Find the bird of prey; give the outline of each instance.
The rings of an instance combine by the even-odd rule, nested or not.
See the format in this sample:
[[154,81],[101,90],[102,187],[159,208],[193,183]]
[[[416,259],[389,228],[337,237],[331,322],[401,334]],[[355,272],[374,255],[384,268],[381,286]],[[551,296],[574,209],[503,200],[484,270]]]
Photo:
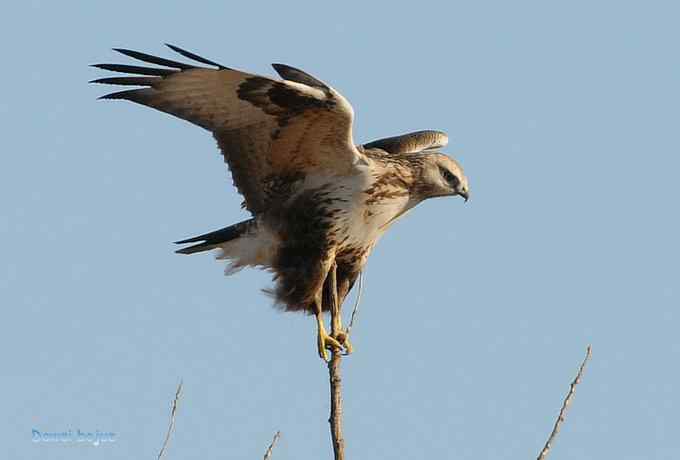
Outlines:
[[437,131],[420,131],[355,146],[352,135],[353,109],[348,101],[332,87],[301,70],[282,64],[272,64],[281,79],[260,76],[229,68],[172,45],[166,45],[181,56],[205,66],[184,63],[126,49],[114,49],[119,53],[151,65],[97,64],[93,67],[128,75],[95,79],[94,83],[137,87],[104,95],[102,99],[127,100],[171,114],[206,129],[212,133],[231,172],[235,186],[244,198],[243,206],[252,214],[251,218],[215,231],[177,242],[190,245],[176,251],[184,255],[218,249],[217,258],[227,261],[226,273],[230,274],[244,267],[259,267],[273,272],[274,288],[270,290],[277,304],[287,311],[304,311],[316,317],[318,354],[328,361],[327,349],[351,351],[349,339],[339,323],[334,324],[335,335],[328,334],[322,316],[330,308],[324,298],[332,274],[340,305],[353,286],[375,244],[396,219],[425,199],[455,195],[468,199],[468,182],[458,162],[436,150],[448,144],[447,134]]

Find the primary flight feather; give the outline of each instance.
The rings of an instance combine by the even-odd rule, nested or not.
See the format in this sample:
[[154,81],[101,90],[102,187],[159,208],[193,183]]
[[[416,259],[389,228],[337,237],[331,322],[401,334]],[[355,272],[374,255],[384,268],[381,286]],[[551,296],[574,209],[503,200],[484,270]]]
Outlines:
[[219,258],[229,262],[225,273],[230,274],[246,266],[273,270],[275,286],[271,291],[277,303],[288,311],[306,311],[316,316],[318,331],[317,343],[320,356],[327,360],[327,348],[341,347],[352,351],[346,334],[328,335],[323,322],[323,312],[329,308],[323,300],[331,271],[336,280],[338,301],[342,303],[362,270],[372,249],[382,235],[395,220],[424,199],[433,197],[458,195],[468,199],[468,182],[458,162],[434,150],[447,145],[447,135],[438,131],[420,131],[355,146],[352,135],[353,109],[343,96],[325,83],[298,69],[282,64],[272,64],[282,81],[231,69],[172,45],[168,45],[172,50],[189,59],[215,68],[201,67],[125,49],[114,49],[127,56],[160,67],[114,64],[96,64],[98,68],[129,75],[92,80],[96,83],[138,87],[108,94],[101,98],[128,100],[166,112],[202,127],[212,132],[231,172],[235,186],[244,197],[244,206],[252,213],[252,218],[216,231],[177,242],[191,245],[176,251],[186,255],[216,249]]

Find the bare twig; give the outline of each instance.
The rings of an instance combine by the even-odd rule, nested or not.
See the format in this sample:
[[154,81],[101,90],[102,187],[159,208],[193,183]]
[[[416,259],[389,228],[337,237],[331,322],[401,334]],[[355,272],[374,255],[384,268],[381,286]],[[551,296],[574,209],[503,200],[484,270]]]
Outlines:
[[359,273],[357,298],[356,298],[354,307],[351,316],[349,324],[346,331],[348,337],[355,322],[356,315],[358,311],[360,305],[363,289],[363,271]]
[[571,385],[554,425],[553,429],[537,459],[538,460],[544,460],[548,455],[551,449],[553,443],[565,419],[567,409],[571,402],[574,396],[576,387],[580,382],[586,365],[591,357],[591,347],[590,344],[587,348],[586,355],[580,366],[577,374]]
[[342,432],[342,408],[341,385],[341,376],[340,371],[341,353],[338,351],[333,351],[331,359],[328,364],[330,381],[331,397],[331,412],[329,420],[331,427],[331,434],[335,460],[344,460],[344,440]]
[[166,435],[165,439],[158,455],[157,459],[161,460],[165,452],[169,442],[172,433],[174,429],[176,412],[179,400],[181,395],[183,384],[180,380],[172,406],[170,421]]
[[[341,379],[340,365],[341,361],[341,350],[337,349],[333,349],[331,359],[328,364],[330,385],[331,401],[331,408],[329,420],[334,454],[334,460],[344,460],[344,440],[342,432],[342,412]],[[337,287],[336,266],[334,265],[329,274],[330,280],[330,284],[329,288],[331,299],[330,304],[330,308],[332,320],[332,333],[334,336],[341,331],[337,330],[340,322],[333,319],[339,319],[341,314],[337,294]]]
[[274,447],[281,435],[280,431],[277,431],[274,436],[266,452],[265,453],[263,460],[269,460],[271,456]]

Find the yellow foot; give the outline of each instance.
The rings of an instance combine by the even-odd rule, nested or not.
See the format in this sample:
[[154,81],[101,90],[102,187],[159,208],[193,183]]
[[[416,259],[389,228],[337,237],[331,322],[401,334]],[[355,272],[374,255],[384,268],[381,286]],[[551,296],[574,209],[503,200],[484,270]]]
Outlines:
[[329,360],[328,349],[334,350],[338,350],[344,348],[338,340],[327,333],[324,328],[319,328],[318,332],[317,341],[318,352],[320,357],[326,362],[330,361]]
[[347,355],[351,354],[353,351],[353,347],[349,339],[349,336],[346,331],[341,330],[341,331],[333,335],[334,339],[340,344],[344,351],[344,354]]

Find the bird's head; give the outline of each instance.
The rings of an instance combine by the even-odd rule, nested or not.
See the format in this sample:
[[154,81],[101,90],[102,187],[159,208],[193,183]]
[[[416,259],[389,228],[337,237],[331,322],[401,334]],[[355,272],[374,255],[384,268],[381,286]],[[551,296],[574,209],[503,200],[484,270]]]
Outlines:
[[467,201],[469,197],[468,179],[464,174],[461,166],[455,160],[441,153],[424,153],[422,156],[422,166],[418,183],[418,191],[421,198],[424,199],[443,196],[461,196]]

